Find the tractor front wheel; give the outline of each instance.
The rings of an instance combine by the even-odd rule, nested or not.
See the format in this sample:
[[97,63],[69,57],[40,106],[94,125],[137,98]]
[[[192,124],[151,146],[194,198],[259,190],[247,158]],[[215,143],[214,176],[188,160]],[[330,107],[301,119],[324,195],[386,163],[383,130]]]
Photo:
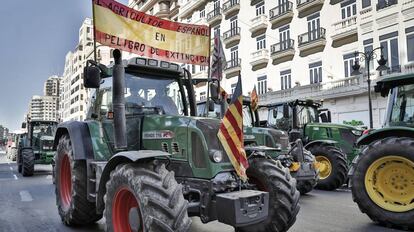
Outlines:
[[318,165],[319,173],[320,178],[316,187],[318,189],[331,191],[336,189],[342,186],[346,182],[348,169],[347,165],[346,156],[341,150],[331,145],[323,144],[320,144],[309,147],[309,151],[314,155]]
[[269,192],[269,214],[267,219],[257,224],[239,228],[237,228],[237,231],[244,232],[281,232],[286,231],[293,225],[296,220],[296,217],[300,209],[299,202],[300,193],[296,190],[296,180],[292,178],[289,172],[289,169],[283,167],[279,161],[263,158],[254,158],[249,160],[249,167],[247,170],[247,175],[251,184],[255,184],[258,190]]
[[355,171],[352,180],[352,191],[353,199],[358,205],[361,211],[369,216],[372,220],[388,227],[395,227],[414,231],[414,139],[403,137],[400,138],[392,137],[373,142],[362,150],[355,165]]
[[105,205],[106,231],[118,232],[133,231],[188,231],[192,222],[187,215],[187,210],[188,202],[184,199],[181,185],[177,183],[174,177],[174,172],[170,172],[165,169],[164,165],[130,163],[119,165],[111,174],[110,180],[107,183],[107,192],[105,196]]
[[26,177],[28,176],[32,176],[34,172],[35,158],[35,156],[32,149],[23,149],[22,152],[21,156],[22,160],[21,159],[22,167],[22,176]]
[[102,218],[102,215],[96,213],[96,207],[94,203],[87,200],[87,173],[85,160],[74,160],[72,146],[68,135],[65,135],[60,138],[57,149],[55,172],[56,172],[55,179],[55,186],[56,202],[59,214],[63,223],[67,225],[81,225],[90,224],[95,222]]

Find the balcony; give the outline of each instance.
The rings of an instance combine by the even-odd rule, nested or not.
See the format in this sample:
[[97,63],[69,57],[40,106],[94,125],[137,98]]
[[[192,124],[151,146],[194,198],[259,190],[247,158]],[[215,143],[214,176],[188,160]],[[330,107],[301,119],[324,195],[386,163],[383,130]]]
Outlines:
[[226,19],[238,13],[240,9],[240,0],[229,0],[223,4],[223,14],[225,15]]
[[320,11],[324,3],[324,0],[297,0],[297,9],[299,13],[298,17],[302,18],[318,11]]
[[288,61],[293,59],[295,53],[294,44],[294,40],[290,39],[290,40],[283,41],[279,43],[271,45],[271,57],[273,61],[272,63],[275,65],[284,62]]
[[257,70],[266,67],[268,63],[269,59],[269,53],[268,49],[261,49],[252,53],[251,54],[251,60],[250,64],[252,65],[252,69],[255,70]]
[[293,12],[293,3],[288,1],[287,2],[274,8],[270,10],[269,11],[270,22],[272,26],[272,29],[274,29],[287,24],[291,22],[293,18],[294,13]]
[[224,68],[224,73],[226,76],[226,78],[230,78],[239,75],[239,74],[241,70],[241,59],[232,59],[234,60],[227,61]]
[[305,56],[315,53],[323,51],[325,47],[326,43],[326,30],[323,28],[319,28],[300,35],[298,37],[298,47],[300,52],[300,56],[304,57]]
[[249,30],[252,34],[252,37],[254,37],[257,35],[264,33],[267,29],[268,24],[268,20],[266,15],[261,15],[257,16],[250,21],[251,26]]
[[331,35],[332,41],[332,46],[336,48],[349,43],[356,42],[358,39],[357,19],[357,15],[349,18],[340,21],[334,24],[333,23],[334,31],[332,37]]
[[223,43],[225,44],[226,48],[228,48],[238,44],[240,40],[241,36],[240,35],[240,27],[236,27],[238,28],[233,28],[225,32],[224,31],[223,38]]
[[381,0],[377,3],[376,8],[377,12],[378,11],[389,7],[395,5],[399,4],[397,0]]
[[344,0],[330,0],[330,4],[333,5],[337,4],[338,3],[346,1]]
[[216,25],[220,23],[222,19],[221,8],[216,8],[207,14],[207,23],[211,26],[212,26]]
[[181,18],[185,18],[194,12],[194,11],[207,2],[207,0],[189,0],[186,2],[180,3],[180,16]]

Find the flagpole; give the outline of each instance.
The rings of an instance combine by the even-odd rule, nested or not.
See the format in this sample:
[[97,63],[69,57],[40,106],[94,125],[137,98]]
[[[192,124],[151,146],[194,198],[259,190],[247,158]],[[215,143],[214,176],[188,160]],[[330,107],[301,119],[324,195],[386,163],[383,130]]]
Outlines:
[[92,12],[93,28],[93,34],[94,40],[93,38],[94,54],[94,61],[97,62],[97,55],[96,51],[97,47],[96,42],[96,34],[95,17],[94,0],[90,1],[92,2]]
[[208,68],[207,73],[208,71],[207,84],[207,94],[206,105],[204,110],[206,114],[204,115],[207,116],[208,116],[209,107],[210,97],[210,90],[211,72],[211,52],[211,25],[209,25],[209,40],[208,57]]

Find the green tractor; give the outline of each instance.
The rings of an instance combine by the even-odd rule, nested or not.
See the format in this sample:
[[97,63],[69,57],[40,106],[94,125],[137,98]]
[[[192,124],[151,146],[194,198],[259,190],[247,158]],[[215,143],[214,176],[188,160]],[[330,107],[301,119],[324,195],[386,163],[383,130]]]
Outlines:
[[139,57],[122,62],[120,50],[114,50],[114,66],[110,68],[92,61],[88,61],[84,71],[84,87],[97,90],[93,94],[91,107],[86,121],[70,121],[59,124],[56,134],[54,147],[57,151],[55,159],[55,176],[56,202],[61,219],[67,225],[81,225],[93,223],[105,215],[106,231],[188,231],[191,223],[189,216],[199,216],[203,224],[215,220],[235,227],[239,231],[286,231],[294,224],[299,208],[299,193],[296,189],[296,183],[281,163],[268,158],[259,150],[249,157],[250,166],[247,170],[248,181],[244,182],[238,177],[217,136],[221,120],[210,118],[196,117],[196,106],[191,74],[177,64]]
[[389,227],[397,227],[408,230],[414,230],[414,74],[403,75],[385,78],[377,82],[375,87],[375,91],[380,93],[384,98],[389,93],[389,98],[384,127],[365,134],[357,141],[357,145],[362,148],[360,154],[353,160],[353,164],[349,173],[351,181],[351,187],[353,199],[358,205],[361,211],[366,214],[374,221],[382,225]]
[[34,170],[35,164],[52,164],[52,160],[54,156],[55,152],[53,150],[54,135],[57,127],[57,122],[53,121],[33,120],[28,119],[27,123],[22,123],[22,128],[27,128],[27,134],[23,135],[19,143],[18,153],[16,162],[18,167],[18,172],[25,176],[31,176],[34,174]]
[[[284,131],[272,128],[268,128],[260,127],[260,123],[258,111],[252,109],[250,97],[244,97],[243,106],[244,143],[248,151],[252,146],[255,150],[257,146],[265,147],[274,149],[266,149],[266,154],[273,159],[280,161],[284,167],[289,168],[291,174],[297,181],[297,189],[301,194],[305,194],[311,191],[317,184],[319,177],[315,158],[310,152],[303,148],[302,140],[298,140],[291,143],[290,144],[288,134]],[[221,110],[223,107],[218,99],[209,101],[209,105],[208,113],[206,107],[208,101],[201,101],[197,103],[197,112],[198,116],[206,116],[216,118],[221,118]],[[215,88],[213,84],[210,88],[211,89]]]
[[355,146],[355,142],[362,133],[362,130],[351,126],[331,123],[330,111],[321,108],[322,104],[318,102],[310,100],[295,100],[290,102],[274,104],[264,106],[268,112],[267,126],[288,132],[290,141],[302,140],[305,145],[305,149],[309,150],[316,158],[320,178],[316,187],[323,190],[334,190],[340,187],[347,182],[348,165],[356,155],[358,150]]

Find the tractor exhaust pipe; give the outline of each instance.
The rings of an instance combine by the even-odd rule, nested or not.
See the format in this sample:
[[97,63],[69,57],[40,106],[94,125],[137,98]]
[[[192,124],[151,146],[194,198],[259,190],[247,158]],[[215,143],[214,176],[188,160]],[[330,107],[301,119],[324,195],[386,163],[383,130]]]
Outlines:
[[113,97],[112,95],[114,118],[113,117],[114,125],[114,136],[115,148],[118,150],[127,150],[126,127],[125,104],[124,90],[125,88],[124,73],[125,71],[122,62],[122,56],[120,50],[116,49],[113,52],[113,56],[115,61],[115,65],[113,67]]

